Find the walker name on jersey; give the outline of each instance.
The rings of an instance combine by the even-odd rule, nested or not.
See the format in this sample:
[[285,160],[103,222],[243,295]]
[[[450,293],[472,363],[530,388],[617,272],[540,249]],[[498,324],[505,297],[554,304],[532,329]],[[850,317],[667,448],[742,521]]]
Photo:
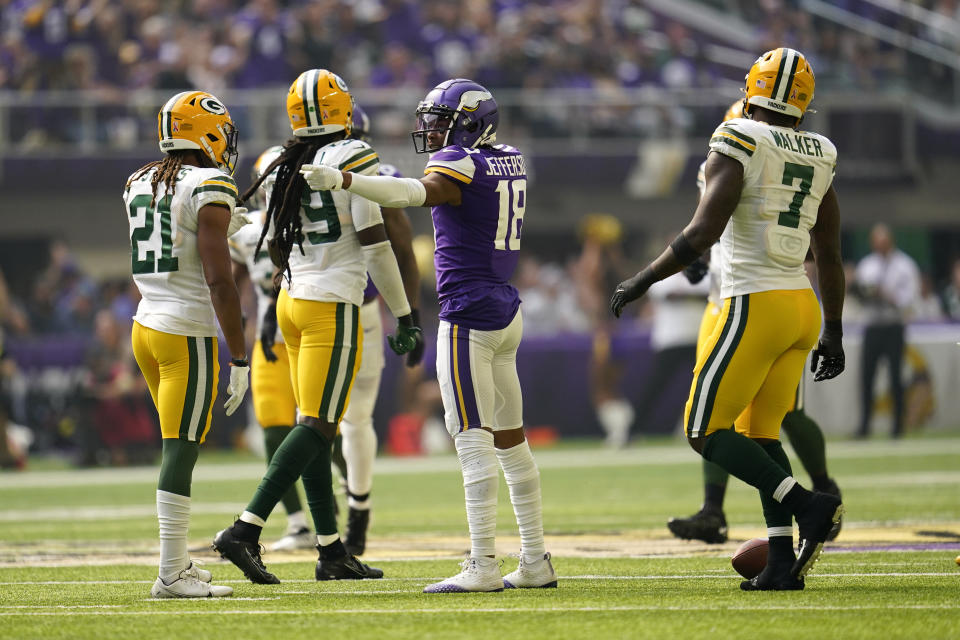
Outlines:
[[778,148],[785,149],[798,153],[816,157],[823,157],[823,153],[820,141],[815,138],[808,137],[798,133],[790,135],[771,129],[771,133],[775,143]]
[[526,176],[526,171],[524,158],[519,155],[511,155],[513,156],[493,157],[484,157],[487,167],[487,175],[492,176]]

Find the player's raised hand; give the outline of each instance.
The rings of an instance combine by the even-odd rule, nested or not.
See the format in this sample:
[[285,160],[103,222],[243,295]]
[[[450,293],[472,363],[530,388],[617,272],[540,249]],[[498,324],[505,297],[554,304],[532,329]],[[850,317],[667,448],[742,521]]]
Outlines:
[[812,351],[811,372],[815,373],[814,381],[820,381],[832,379],[842,373],[845,367],[845,356],[842,345],[842,329],[839,321],[829,321],[825,321],[825,328],[816,348]]
[[343,181],[343,176],[340,170],[333,167],[322,165],[305,164],[301,167],[300,172],[312,190],[317,191],[335,191],[341,188]]

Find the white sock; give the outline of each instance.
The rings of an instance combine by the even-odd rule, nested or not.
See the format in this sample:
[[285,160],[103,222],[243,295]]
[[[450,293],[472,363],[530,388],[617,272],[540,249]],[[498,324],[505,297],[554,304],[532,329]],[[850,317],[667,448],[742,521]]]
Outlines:
[[373,465],[377,450],[377,437],[373,427],[372,418],[358,424],[350,422],[345,419],[340,422],[340,429],[343,437],[342,446],[343,453],[347,468],[347,488],[349,493],[348,498],[348,506],[357,509],[370,509],[369,497],[362,500],[357,500],[351,496],[367,496],[371,492],[373,479]]
[[317,540],[319,545],[324,546],[328,546],[336,542],[339,538],[339,533],[332,533],[334,534],[323,535],[317,534]]
[[307,523],[305,512],[301,510],[287,515],[287,533],[296,533],[304,529],[308,529],[309,527]]
[[511,500],[519,529],[521,542],[521,552],[526,563],[542,560],[546,552],[543,534],[541,493],[539,472],[529,447],[529,443],[525,440],[520,444],[507,449],[496,449],[496,454],[508,486]]
[[497,496],[499,481],[496,455],[494,451],[493,434],[483,429],[475,428],[458,433],[453,439],[461,465],[463,477],[466,510],[471,539],[471,557],[478,558],[495,555],[495,532],[496,528]]
[[159,575],[168,585],[179,572],[189,567],[191,561],[187,549],[187,539],[189,523],[191,498],[186,496],[160,490],[156,491],[157,510],[159,525],[160,553]]

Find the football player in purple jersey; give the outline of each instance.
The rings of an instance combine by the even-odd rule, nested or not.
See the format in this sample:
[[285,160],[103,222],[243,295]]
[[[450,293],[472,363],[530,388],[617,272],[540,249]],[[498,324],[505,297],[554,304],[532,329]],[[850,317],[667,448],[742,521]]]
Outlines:
[[[417,129],[412,134],[417,153],[431,153],[422,179],[361,175],[317,165],[304,165],[301,171],[312,188],[327,190],[345,189],[387,207],[431,206],[436,240],[435,265],[440,312],[437,365],[448,431],[452,434],[463,472],[467,517],[471,538],[471,553],[459,574],[423,589],[428,593],[498,591],[507,588],[556,587],[557,577],[544,546],[539,473],[522,430],[522,394],[516,370],[516,354],[523,330],[518,292],[508,281],[517,265],[526,203],[527,174],[523,155],[514,147],[495,143],[499,116],[494,98],[483,86],[466,79],[450,79],[436,86],[417,107]],[[502,578],[494,555],[499,462],[506,480],[521,535],[521,558],[517,570]]]

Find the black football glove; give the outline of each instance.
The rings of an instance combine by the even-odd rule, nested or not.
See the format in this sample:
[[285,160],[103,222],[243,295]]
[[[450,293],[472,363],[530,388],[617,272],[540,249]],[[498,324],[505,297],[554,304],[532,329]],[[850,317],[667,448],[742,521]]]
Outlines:
[[649,267],[647,267],[633,277],[620,283],[616,288],[610,302],[610,308],[614,315],[619,319],[623,308],[626,304],[643,296],[655,280]]
[[[420,364],[424,356],[425,350],[425,341],[421,338],[414,348],[407,353],[406,366],[412,368]],[[413,325],[420,327],[419,313],[417,309],[411,309],[411,317]]]
[[423,342],[422,329],[414,323],[412,314],[407,315],[397,319],[397,327],[395,335],[387,335],[388,346],[398,355],[408,354],[416,349],[418,345]]
[[701,257],[696,259],[693,263],[684,268],[682,272],[690,284],[697,284],[706,276],[709,270],[709,264]]
[[278,359],[273,350],[277,329],[276,303],[271,303],[264,313],[261,324],[260,341],[265,360],[268,362],[276,362]]
[[845,365],[845,356],[842,345],[842,326],[839,320],[825,322],[824,330],[816,348],[812,351],[811,372],[815,373],[814,381],[828,380],[834,378],[844,371]]

